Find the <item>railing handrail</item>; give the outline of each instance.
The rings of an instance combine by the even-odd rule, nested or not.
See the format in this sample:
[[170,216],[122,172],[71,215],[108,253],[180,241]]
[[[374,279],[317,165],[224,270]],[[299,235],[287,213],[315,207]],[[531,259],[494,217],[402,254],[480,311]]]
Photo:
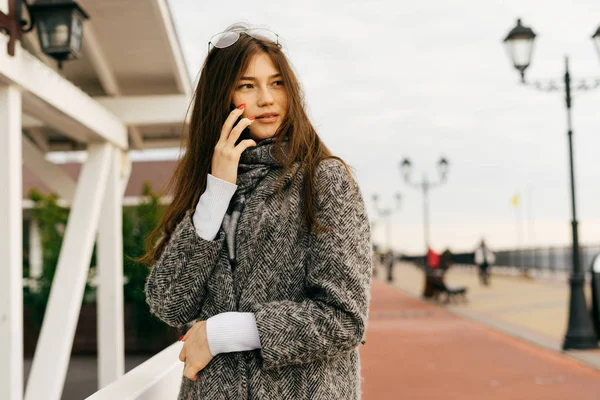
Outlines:
[[178,359],[182,346],[182,342],[176,342],[140,365],[130,371],[114,382],[103,388],[87,398],[86,400],[159,400],[176,399],[179,390],[184,364]]

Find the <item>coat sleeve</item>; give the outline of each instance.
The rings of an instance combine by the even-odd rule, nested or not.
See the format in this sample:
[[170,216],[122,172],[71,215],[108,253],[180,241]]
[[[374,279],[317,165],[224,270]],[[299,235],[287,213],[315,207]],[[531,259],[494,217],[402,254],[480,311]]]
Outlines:
[[278,301],[256,305],[254,310],[261,344],[261,353],[264,370],[287,365],[308,363],[341,355],[354,349],[362,341],[367,324],[372,264],[372,249],[370,239],[370,227],[360,190],[350,179],[344,166],[337,160],[327,160],[322,162],[317,171],[317,192],[316,217],[321,224],[333,228],[328,232],[310,236],[308,263],[306,267],[305,290],[308,298],[302,302]]
[[213,241],[208,241],[198,236],[192,221],[190,212],[188,212],[176,227],[158,261],[154,263],[145,285],[146,300],[152,313],[171,326],[181,326],[195,319],[199,313],[206,294],[206,282],[218,260],[225,237],[224,231],[221,229]]

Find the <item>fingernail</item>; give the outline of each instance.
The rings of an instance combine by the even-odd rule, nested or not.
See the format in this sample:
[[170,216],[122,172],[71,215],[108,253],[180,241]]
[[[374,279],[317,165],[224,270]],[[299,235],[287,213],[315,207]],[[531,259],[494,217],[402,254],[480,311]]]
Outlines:
[[237,109],[242,110],[245,106],[245,104],[242,104],[238,106]]
[[249,116],[248,119],[252,121],[253,120],[257,117],[253,116]]
[[178,341],[182,341],[184,337],[185,336],[181,336],[178,340]]

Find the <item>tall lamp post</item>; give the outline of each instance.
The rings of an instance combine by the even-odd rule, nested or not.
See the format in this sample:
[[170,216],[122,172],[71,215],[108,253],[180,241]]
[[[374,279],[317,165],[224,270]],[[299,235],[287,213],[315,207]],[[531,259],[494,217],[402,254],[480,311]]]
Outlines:
[[[389,258],[386,262],[387,272],[387,281],[392,283],[393,279],[393,271],[394,261],[395,257],[391,245],[391,216],[393,212],[400,209],[401,200],[401,196],[398,192],[395,195],[396,202],[395,203],[395,208],[381,208],[379,204],[379,197],[377,194],[373,194],[373,201],[377,212],[381,220],[385,220],[386,224],[386,248],[387,254]],[[384,261],[382,258],[382,264]]]
[[[596,336],[592,325],[587,307],[583,289],[584,281],[584,272],[581,264],[578,234],[578,224],[576,212],[575,181],[573,154],[573,143],[572,116],[571,111],[572,101],[571,92],[577,90],[590,90],[600,87],[600,78],[589,81],[583,80],[572,86],[572,81],[569,71],[569,59],[565,56],[565,71],[562,86],[559,80],[538,81],[531,86],[542,91],[550,92],[564,90],[567,118],[567,127],[569,151],[572,213],[572,266],[570,280],[570,302],[568,327],[563,344],[563,349],[589,349],[598,347]],[[521,25],[521,20],[518,18],[516,27],[511,30],[504,40],[513,65],[520,72],[522,84],[528,84],[525,78],[525,71],[530,64],[535,34],[531,28]],[[600,54],[600,27],[592,37]]]
[[391,250],[391,216],[394,211],[399,211],[401,203],[401,193],[395,193],[395,208],[389,207],[385,208],[381,208],[379,201],[379,195],[374,193],[372,197],[375,207],[376,211],[380,219],[386,221],[386,250]]
[[438,187],[446,182],[449,165],[449,163],[446,158],[441,157],[437,164],[439,176],[439,180],[434,182],[428,180],[427,174],[423,174],[422,182],[414,182],[411,180],[412,162],[406,157],[400,164],[400,169],[406,183],[413,187],[421,189],[423,194],[424,229],[425,249],[425,284],[423,293],[423,297],[430,297],[430,291],[428,290],[429,278],[432,274],[432,271],[429,265],[427,256],[430,246],[429,212],[429,201],[428,196],[430,189]]

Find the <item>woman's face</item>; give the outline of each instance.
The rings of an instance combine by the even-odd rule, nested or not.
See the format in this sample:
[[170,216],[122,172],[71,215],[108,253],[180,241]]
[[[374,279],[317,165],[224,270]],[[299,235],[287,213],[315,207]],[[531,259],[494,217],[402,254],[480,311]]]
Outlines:
[[263,140],[274,136],[286,115],[288,100],[287,91],[284,85],[280,71],[276,68],[268,55],[264,53],[253,55],[246,70],[239,81],[235,85],[232,102],[236,107],[245,103],[244,117],[254,116],[256,118],[249,128],[251,137],[256,140]]

